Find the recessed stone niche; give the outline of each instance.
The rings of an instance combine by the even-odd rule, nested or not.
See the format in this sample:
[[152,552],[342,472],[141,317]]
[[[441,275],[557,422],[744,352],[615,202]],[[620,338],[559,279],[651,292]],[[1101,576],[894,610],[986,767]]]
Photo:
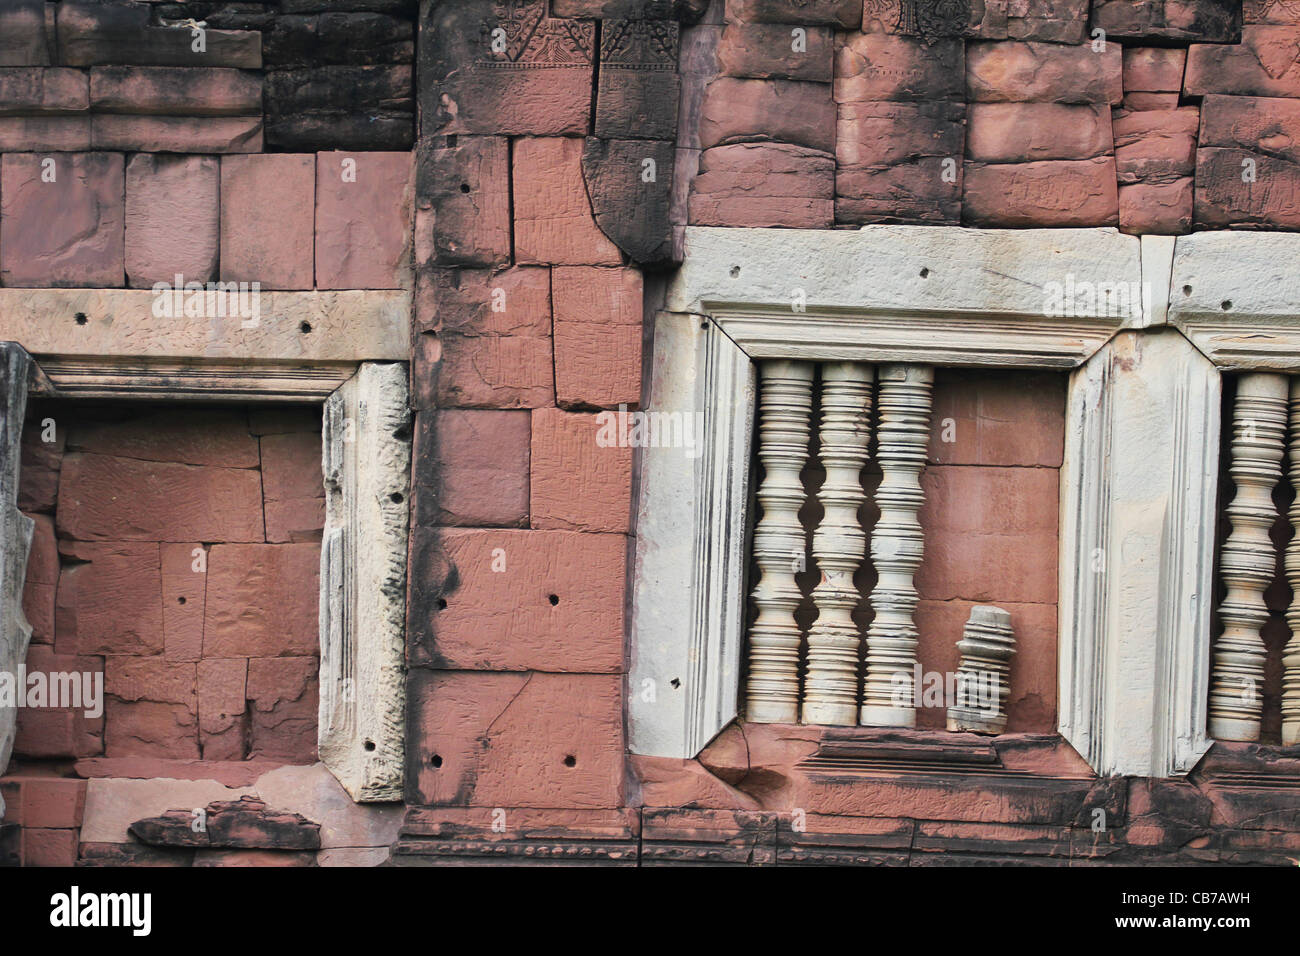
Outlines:
[[103,673],[103,713],[96,718],[72,709],[20,710],[14,756],[17,762],[97,757],[139,762],[149,758],[301,764],[316,763],[319,656],[319,566],[325,499],[321,460],[321,408],[308,405],[213,405],[31,400],[23,432],[19,507],[36,521],[23,604],[33,630],[28,669]]

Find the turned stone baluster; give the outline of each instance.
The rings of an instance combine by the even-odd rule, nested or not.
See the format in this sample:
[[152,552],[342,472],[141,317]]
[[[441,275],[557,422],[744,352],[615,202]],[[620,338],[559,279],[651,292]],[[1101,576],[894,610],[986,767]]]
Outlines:
[[1289,511],[1290,524],[1295,533],[1287,547],[1285,558],[1285,574],[1294,593],[1286,615],[1292,635],[1284,650],[1283,665],[1281,714],[1282,718],[1282,742],[1285,747],[1300,743],[1300,376],[1290,381],[1290,420],[1289,475],[1291,485],[1296,494]]
[[866,536],[858,521],[858,510],[865,497],[859,474],[868,457],[869,419],[873,373],[871,366],[848,361],[821,365],[821,393],[820,460],[827,475],[818,495],[825,513],[813,537],[813,553],[822,579],[812,593],[819,615],[809,632],[802,720],[805,724],[854,725],[858,715],[858,664],[861,639],[851,614],[859,599],[853,578],[865,554]]
[[918,478],[925,465],[930,426],[933,368],[923,365],[883,365],[878,368],[880,422],[878,428],[878,456],[883,477],[875,497],[881,513],[872,535],[871,556],[879,578],[870,598],[874,617],[867,634],[866,671],[860,721],[862,725],[915,727],[914,674],[917,633],[912,616],[918,599],[912,578],[922,559],[923,535],[917,516],[924,497]]
[[1260,631],[1269,616],[1263,596],[1275,573],[1275,550],[1269,534],[1278,513],[1271,496],[1280,477],[1286,430],[1289,383],[1286,376],[1264,372],[1240,375],[1234,410],[1230,473],[1237,487],[1236,494],[1226,511],[1232,530],[1222,549],[1220,565],[1227,593],[1218,610],[1225,629],[1214,645],[1209,704],[1209,734],[1217,739],[1249,741],[1259,738],[1262,707],[1261,695],[1266,653]]
[[982,733],[1001,734],[1005,729],[1007,718],[1005,703],[1009,693],[1009,675],[1011,658],[1016,652],[1010,614],[1001,608],[990,606],[975,606],[971,610],[962,639],[957,645],[961,655],[957,676],[958,699],[947,709],[947,730],[952,731],[970,731]]
[[752,596],[759,611],[750,631],[746,710],[748,719],[755,722],[797,722],[799,700],[798,679],[800,632],[793,615],[802,597],[794,576],[805,553],[805,535],[798,513],[805,497],[800,473],[808,457],[811,423],[813,364],[805,362],[765,361],[760,364],[759,457],[766,473],[756,495],[764,510],[753,535],[753,553],[761,574]]

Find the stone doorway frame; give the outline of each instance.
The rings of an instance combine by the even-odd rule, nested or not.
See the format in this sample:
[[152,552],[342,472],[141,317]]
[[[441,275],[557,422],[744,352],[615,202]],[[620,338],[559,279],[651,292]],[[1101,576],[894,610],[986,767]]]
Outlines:
[[[356,802],[400,801],[403,796],[405,750],[405,614],[412,430],[408,398],[410,292],[260,292],[260,316],[254,324],[236,317],[161,317],[154,314],[155,293],[135,290],[0,289],[0,549],[0,667],[14,672],[26,655],[31,633],[20,606],[33,522],[17,510],[20,444],[28,392],[48,397],[210,402],[214,401],[319,403],[323,406],[322,471],[327,510],[321,548],[319,757]],[[14,738],[16,711],[0,712],[0,768],[8,764]]]
[[[646,409],[705,414],[703,450],[693,461],[676,449],[641,448],[628,697],[629,746],[632,753],[692,759],[736,716],[745,596],[744,545],[757,359],[841,360],[1069,370],[1065,450],[1061,473],[1058,622],[1058,730],[1098,773],[1162,777],[1188,773],[1211,743],[1206,735],[1213,542],[1219,454],[1220,376],[1214,365],[1182,334],[1169,307],[1175,238],[1123,236],[1114,229],[982,230],[918,226],[869,226],[854,231],[686,228],[684,265],[668,283],[663,310],[655,316],[653,362]],[[1061,318],[1045,314],[1046,282],[1134,283],[1146,294],[1116,315]],[[1133,362],[1135,348],[1146,349],[1150,360]],[[1135,560],[1134,549],[1149,546],[1150,556]]]

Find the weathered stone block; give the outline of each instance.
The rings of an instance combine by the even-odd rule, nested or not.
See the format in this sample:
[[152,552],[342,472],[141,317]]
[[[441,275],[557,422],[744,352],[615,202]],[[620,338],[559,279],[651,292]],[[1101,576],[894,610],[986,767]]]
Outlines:
[[85,72],[63,68],[7,67],[0,65],[0,115],[30,115],[57,114],[86,111],[89,107],[88,81]]
[[209,548],[204,620],[203,658],[308,656],[318,653],[319,545],[314,543],[293,544],[216,544]]
[[0,66],[37,66],[49,63],[45,25],[45,0],[10,0],[0,11]]
[[604,421],[600,416],[565,412],[560,409],[537,409],[532,414],[532,431],[530,480],[530,519],[533,528],[580,531],[627,533],[630,527],[632,448],[602,443],[599,439]]
[[1145,111],[1116,115],[1114,125],[1116,165],[1119,184],[1126,185],[1140,182],[1165,183],[1191,176],[1194,169],[1199,111],[1193,107],[1170,111]]
[[569,138],[520,139],[515,145],[513,163],[514,232],[516,261],[521,264],[594,265],[620,265],[622,261],[618,248],[596,226],[584,181],[582,167],[583,141]]
[[236,468],[258,468],[259,461],[257,440],[249,434],[244,410],[226,408],[147,406],[127,417],[108,417],[98,421],[88,415],[66,424],[66,450],[141,460]]
[[47,157],[32,153],[6,153],[0,161],[0,282],[7,286],[32,287],[121,287],[124,279],[124,156],[113,153],[82,153]]
[[265,140],[268,147],[288,151],[334,150],[410,150],[414,141],[414,115],[408,110],[373,110],[365,111],[312,110],[308,111],[266,115]]
[[966,68],[963,42],[959,40],[940,39],[930,44],[920,40],[881,33],[849,34],[837,43],[833,96],[837,103],[889,100],[963,100],[963,72]]
[[848,30],[856,30],[861,26],[863,15],[862,3],[857,0],[774,0],[726,0],[725,11],[728,22],[737,21],[760,23],[793,23],[826,25]]
[[964,222],[974,225],[1008,227],[1072,227],[1116,225],[1118,221],[1118,202],[1115,162],[1113,156],[1081,161],[1048,161],[1011,164],[967,163],[965,167],[962,214]]
[[314,268],[312,251],[314,227],[313,214],[315,199],[315,157],[289,153],[223,157],[221,168],[221,235],[220,268],[223,281],[257,281],[266,289],[312,289]]
[[125,266],[128,286],[147,289],[159,282],[174,284],[177,273],[187,282],[205,283],[215,278],[220,236],[220,161],[210,156],[175,156],[141,153],[132,156],[126,166],[125,220]]
[[113,656],[105,658],[105,692],[121,701],[131,703],[146,701],[181,705],[196,713],[198,701],[196,691],[196,664],[192,662],[170,662],[159,656],[147,657]]
[[200,661],[197,666],[197,706],[201,748],[204,758],[210,760],[243,760],[247,754],[244,744],[246,734],[246,694],[248,663],[246,658],[232,659],[211,659]]
[[58,62],[70,66],[89,66],[103,64],[129,64],[145,66],[218,66],[258,69],[262,67],[261,34],[255,31],[204,30],[201,49],[194,31],[188,26],[149,26],[151,3],[100,3],[93,0],[69,0],[58,4],[57,17]]
[[889,165],[841,167],[835,172],[835,222],[845,224],[888,223],[917,224],[959,224],[961,216],[962,184],[963,169],[959,154],[951,157],[923,157]]
[[1194,225],[1206,228],[1248,227],[1282,229],[1300,229],[1300,166],[1292,162],[1238,148],[1218,148],[1202,146],[1197,151],[1194,206]]
[[91,143],[91,119],[89,115],[65,115],[54,116],[12,117],[0,116],[0,152],[34,151],[38,152],[53,151],[75,152],[89,150]]
[[1300,24],[1300,12],[1291,5],[1282,3],[1277,0],[1244,0],[1242,7],[1244,24]]
[[267,500],[277,500],[324,497],[324,486],[321,465],[321,439],[320,435],[304,432],[262,436],[260,440],[263,497]]
[[833,80],[834,47],[832,30],[827,27],[796,27],[789,24],[767,24],[732,22],[723,30],[716,53],[723,76],[790,80],[829,83]]
[[[318,672],[320,663],[313,657],[279,657],[270,659],[254,659],[249,661],[247,694],[252,704],[250,714],[251,722],[250,758],[269,758],[297,764],[311,764],[317,760],[317,717],[319,702]],[[313,638],[316,629],[313,622]]]
[[546,0],[523,0],[507,9],[486,0],[458,0],[427,5],[420,25],[419,69],[423,135],[480,134],[539,136],[586,135],[589,131],[595,36],[594,24],[589,21],[556,19],[546,16]]
[[193,710],[183,705],[145,701],[129,703],[110,698],[106,701],[105,720],[105,754],[114,757],[128,756],[157,757],[176,759],[197,759],[200,755],[198,740],[197,717]]
[[78,847],[77,832],[72,829],[59,829],[25,828],[22,837],[23,852],[22,857],[23,865],[29,867],[74,867],[78,860]]
[[263,537],[260,478],[257,472],[238,468],[196,467],[167,462],[153,462],[87,453],[70,453],[64,457],[60,481],[58,515],[59,536],[81,540],[211,541],[260,541]]
[[602,233],[635,263],[646,266],[662,265],[672,260],[673,255],[670,199],[673,187],[675,151],[671,142],[642,140],[607,140],[587,138],[582,157],[583,176],[595,220]]
[[530,420],[528,411],[447,410],[416,414],[413,485],[416,490],[415,520],[418,525],[490,526],[525,527],[528,521]]
[[89,71],[89,89],[90,107],[97,112],[197,116],[262,114],[262,81],[258,73],[233,69],[112,66],[95,68]]
[[1030,42],[1005,42],[1001,43],[971,43],[966,52],[966,97],[969,102],[1034,102],[1118,104],[1122,97],[1122,50],[1118,44],[1108,43],[1104,52],[1097,53],[1089,46],[1069,46]]
[[162,595],[162,623],[164,635],[164,656],[167,661],[198,661],[202,655],[203,620],[206,585],[206,550],[198,542],[165,544],[159,545]]
[[[641,389],[642,279],[639,270],[580,267],[557,267],[553,273],[556,396],[559,405],[608,407],[638,404]],[[533,426],[535,440],[539,421],[535,414]]]
[[315,235],[316,289],[389,289],[412,287],[412,246],[413,167],[411,153],[364,152],[353,155],[336,152],[316,155],[316,212]]
[[932,425],[927,461],[934,465],[970,465],[1060,468],[1062,464],[1065,427],[1066,377],[1056,372],[991,371],[937,368],[933,390]]
[[419,529],[412,540],[412,579],[420,582],[419,592],[413,591],[409,617],[412,665],[467,670],[619,673],[623,660],[624,603],[622,595],[626,561],[626,539],[621,535],[547,531]]
[[1092,27],[1103,29],[1108,36],[1129,39],[1168,39],[1234,43],[1239,41],[1241,33],[1241,6],[1231,0],[1094,0],[1091,15]]
[[939,101],[914,103],[894,102],[868,102],[843,104],[839,106],[835,150],[839,176],[849,168],[861,166],[889,166],[913,161],[921,157],[949,157],[959,163],[963,150],[966,110],[963,104]]
[[416,260],[420,264],[430,264],[492,267],[508,264],[511,254],[510,164],[508,140],[496,137],[461,137],[453,147],[426,149],[419,154],[417,172]]
[[729,77],[720,77],[710,83],[705,93],[700,119],[700,141],[703,148],[750,139],[768,139],[830,152],[835,148],[835,105],[831,98],[831,87],[825,84],[772,80],[737,79]]
[[[1087,36],[1089,0],[1009,0],[1006,4],[1006,36],[1012,40],[1043,41],[1070,44],[1082,44]],[[973,25],[979,5],[976,0],[971,3]],[[986,10],[1000,6],[995,1],[984,4]]]
[[86,780],[39,776],[19,777],[23,793],[22,804],[24,808],[22,822],[23,828],[54,829],[72,829],[80,826],[84,809],[86,790]]
[[62,568],[58,588],[56,610],[56,649],[65,654],[161,654],[165,648],[159,596],[161,592],[159,546],[155,543],[94,544],[65,542],[61,545],[61,552],[79,563]]
[[1177,92],[1181,91],[1188,50],[1177,48],[1125,47],[1122,54],[1123,84],[1124,91]]
[[[306,66],[325,64],[376,64],[413,62],[415,49],[415,26],[412,21],[378,12],[355,12],[351,11],[307,15],[278,13],[268,20],[263,31],[263,60],[267,67]],[[210,13],[206,18],[211,26],[227,26]]]
[[1122,102],[1122,110],[1133,112],[1155,110],[1173,110],[1179,108],[1180,95],[1176,93],[1129,92],[1124,95]]
[[1261,96],[1300,97],[1300,59],[1295,55],[1300,40],[1300,25],[1252,25],[1242,28],[1241,44],[1192,44],[1189,49],[1183,90],[1185,94],[1194,96],[1215,93]]
[[594,130],[596,136],[608,139],[672,139],[676,136],[680,81],[677,71],[679,28],[675,21],[607,20],[602,25],[599,75]]
[[701,16],[708,4],[708,0],[552,0],[551,8],[554,16],[564,17],[608,19],[613,18],[676,19],[686,23],[693,22]]
[[692,183],[690,201],[690,223],[698,225],[807,228],[829,228],[834,218],[835,162],[830,154],[804,147],[773,143],[744,143],[711,148],[704,151],[700,160],[700,173]]
[[55,636],[55,603],[60,567],[53,518],[47,515],[30,515],[34,523],[34,527],[23,589],[22,608],[32,631],[31,639],[33,643],[52,644]]
[[1111,111],[1106,105],[1063,105],[1051,103],[976,103],[969,106],[966,136],[966,154],[969,159],[986,162],[1007,163],[1057,159],[1082,160],[1113,153],[1115,147],[1112,140]]
[[[25,512],[53,512],[56,504],[59,473],[66,442],[66,431],[58,427],[57,419],[52,433],[47,433],[45,420],[51,416],[45,415],[38,419],[34,418],[27,423],[22,436],[20,466],[20,480],[17,503],[19,509]],[[51,441],[45,441],[44,437],[50,437]]]
[[95,149],[152,152],[231,154],[260,152],[263,145],[263,126],[261,116],[216,117],[150,116],[95,114],[89,118],[91,144]]
[[622,678],[616,675],[496,674],[415,670],[410,677],[411,725],[407,776],[413,800],[425,805],[525,807],[529,806],[606,808],[620,805],[623,787]]
[[1201,120],[1199,145],[1203,147],[1236,147],[1300,164],[1300,100],[1278,98],[1209,95],[1203,100],[1200,112]]

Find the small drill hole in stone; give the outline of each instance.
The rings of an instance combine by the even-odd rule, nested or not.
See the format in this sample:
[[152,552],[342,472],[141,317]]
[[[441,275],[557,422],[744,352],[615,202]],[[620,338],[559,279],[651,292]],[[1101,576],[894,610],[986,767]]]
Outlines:
[[390,500],[395,503],[401,503],[404,499],[402,493],[395,492],[390,495]]
[[183,595],[177,598],[178,604],[182,605],[186,604],[186,599]]
[[305,334],[312,332],[312,327],[309,322],[303,321],[300,325],[300,331]]
[[1221,304],[1221,309],[1225,311],[1231,310],[1232,306],[1232,302],[1229,300],[1224,300]]
[[549,602],[552,606],[557,606],[559,602],[558,596],[554,594],[550,594],[548,598]]
[[375,743],[371,740],[366,740],[364,744],[364,750],[373,752],[376,748]]
[[919,274],[921,278],[927,278],[929,274],[928,268],[922,268]]
[[465,183],[460,184],[460,191],[464,194],[468,194],[471,190],[470,184]]
[[439,610],[445,610],[447,606],[447,601],[442,598],[438,598],[437,605]]
[[681,683],[679,678],[673,678],[670,682],[671,686],[676,689],[680,688]]
[[576,757],[573,755],[566,755],[563,762],[566,767],[572,767],[576,766]]
[[1192,292],[1192,287],[1189,285],[1184,285],[1182,288],[1183,294],[1186,296],[1190,296]]
[[733,266],[730,270],[730,275],[732,278],[736,278],[740,275],[740,271],[741,271],[739,266]]
[[77,312],[74,316],[75,323],[81,326],[87,325],[88,320],[86,314],[82,312]]
[[433,754],[430,760],[431,765],[435,768],[439,768],[443,765],[443,760],[439,754]]

